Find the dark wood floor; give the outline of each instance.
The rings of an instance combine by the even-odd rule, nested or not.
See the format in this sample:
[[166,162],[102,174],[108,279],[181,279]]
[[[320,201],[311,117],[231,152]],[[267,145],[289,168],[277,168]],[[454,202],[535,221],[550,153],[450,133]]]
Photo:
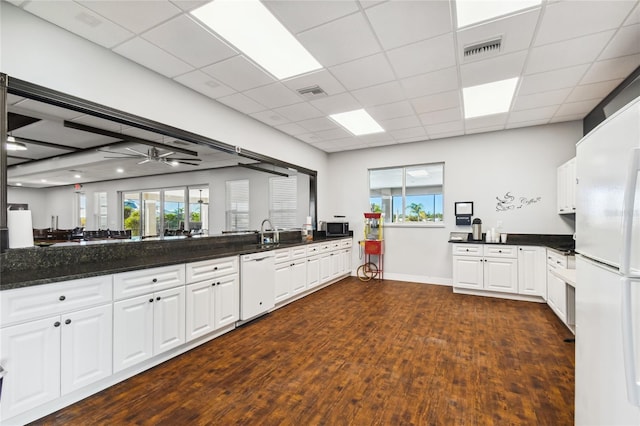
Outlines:
[[348,278],[152,369],[34,423],[45,425],[200,425],[207,424],[280,425],[572,425],[574,392],[574,346],[562,340],[572,336],[546,305],[453,294],[450,287],[391,281],[363,283],[354,278]]

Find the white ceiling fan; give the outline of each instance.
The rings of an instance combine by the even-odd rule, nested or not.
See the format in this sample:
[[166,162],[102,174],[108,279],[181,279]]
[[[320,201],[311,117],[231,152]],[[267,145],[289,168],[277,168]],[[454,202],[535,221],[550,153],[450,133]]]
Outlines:
[[199,164],[195,163],[203,160],[196,158],[189,158],[169,157],[176,152],[174,151],[169,151],[161,153],[161,149],[154,147],[150,147],[146,153],[127,147],[125,149],[132,152],[132,153],[117,152],[99,149],[99,151],[118,155],[120,156],[105,156],[105,158],[140,158],[141,160],[136,164],[144,164],[150,162],[156,162],[165,164],[174,167],[180,164],[192,165],[193,166],[198,166]]

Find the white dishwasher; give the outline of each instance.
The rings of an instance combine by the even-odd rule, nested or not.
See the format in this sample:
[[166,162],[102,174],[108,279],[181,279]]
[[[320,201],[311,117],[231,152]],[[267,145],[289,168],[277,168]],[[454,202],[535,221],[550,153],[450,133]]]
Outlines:
[[241,256],[240,315],[240,319],[243,321],[251,319],[267,312],[275,306],[275,276],[274,251],[268,251],[249,254]]

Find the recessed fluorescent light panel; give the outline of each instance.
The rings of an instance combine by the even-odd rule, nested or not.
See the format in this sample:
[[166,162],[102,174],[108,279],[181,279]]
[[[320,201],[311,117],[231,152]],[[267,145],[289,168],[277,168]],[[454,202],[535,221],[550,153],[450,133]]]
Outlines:
[[518,77],[509,79],[465,88],[463,88],[464,111],[466,119],[483,116],[507,112],[509,109],[518,81]]
[[329,117],[356,136],[385,132],[384,129],[363,109],[330,115]]
[[542,0],[456,0],[455,5],[456,5],[457,23],[458,28],[473,24],[479,22],[506,15],[527,8],[540,5]]
[[277,78],[281,80],[287,78],[320,69],[321,65],[269,11],[259,0],[216,0],[192,11],[191,14],[202,22]]

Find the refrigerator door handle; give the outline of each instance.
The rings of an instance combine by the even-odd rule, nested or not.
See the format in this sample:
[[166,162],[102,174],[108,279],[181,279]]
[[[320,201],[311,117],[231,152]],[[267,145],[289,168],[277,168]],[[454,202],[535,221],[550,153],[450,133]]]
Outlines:
[[[626,182],[624,191],[622,235],[623,240],[622,249],[622,253],[620,261],[620,271],[623,276],[631,275],[631,264],[632,236],[635,202],[635,198],[637,187],[638,173],[640,173],[640,148],[633,148],[631,152]],[[639,273],[636,270],[634,274]]]
[[633,312],[631,292],[631,285],[632,279],[626,277],[621,278],[622,284],[622,340],[625,369],[625,376],[627,388],[627,394],[629,402],[633,405],[640,407],[640,382],[637,377],[637,371],[635,345],[633,321]]

